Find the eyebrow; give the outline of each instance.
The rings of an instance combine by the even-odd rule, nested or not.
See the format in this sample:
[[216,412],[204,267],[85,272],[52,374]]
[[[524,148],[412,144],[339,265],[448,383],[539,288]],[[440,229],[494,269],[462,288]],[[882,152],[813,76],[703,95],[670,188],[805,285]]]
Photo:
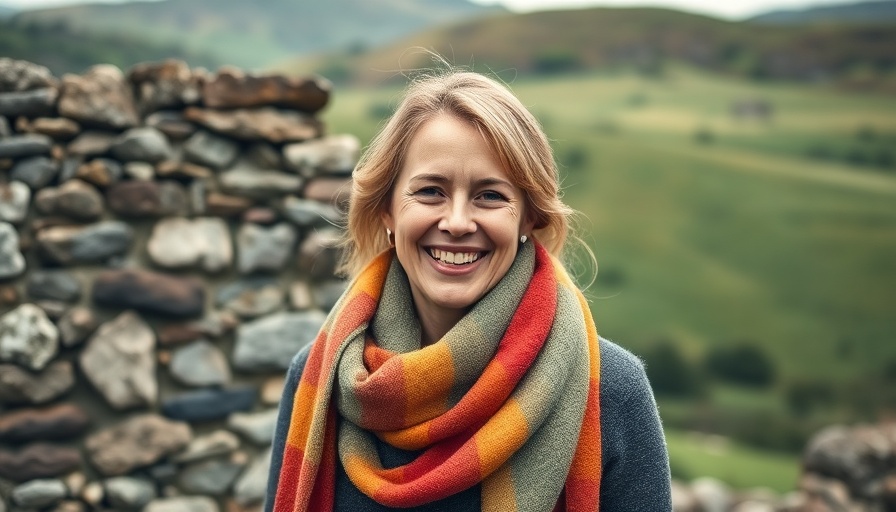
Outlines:
[[[449,181],[444,175],[437,173],[424,173],[413,176],[410,181],[412,182],[421,181],[431,181],[439,183],[445,183]],[[486,186],[501,185],[513,188],[513,186],[509,181],[502,179],[488,177],[475,180],[474,185],[478,187]]]

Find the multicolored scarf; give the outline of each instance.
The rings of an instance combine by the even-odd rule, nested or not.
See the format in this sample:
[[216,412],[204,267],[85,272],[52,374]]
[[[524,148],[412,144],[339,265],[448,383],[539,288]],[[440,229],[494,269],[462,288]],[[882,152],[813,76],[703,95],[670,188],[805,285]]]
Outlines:
[[[352,483],[367,496],[388,507],[411,507],[435,501],[480,484],[482,511],[598,511],[601,470],[601,442],[599,400],[600,359],[597,334],[586,302],[559,262],[537,243],[523,244],[507,275],[438,342],[422,348],[407,277],[391,250],[379,255],[352,283],[331,313],[314,343],[295,395],[273,511],[333,511],[337,455]],[[392,469],[382,468],[373,436],[393,446],[422,452],[412,463]]]

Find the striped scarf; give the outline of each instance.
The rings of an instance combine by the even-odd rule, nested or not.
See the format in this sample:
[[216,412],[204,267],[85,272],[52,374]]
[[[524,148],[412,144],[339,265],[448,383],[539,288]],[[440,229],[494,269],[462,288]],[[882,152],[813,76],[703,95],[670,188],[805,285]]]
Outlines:
[[[314,343],[296,392],[273,511],[333,511],[337,455],[352,483],[368,497],[388,507],[411,507],[435,501],[481,484],[481,511],[598,511],[601,466],[598,337],[586,302],[559,262],[537,243],[523,244],[508,273],[440,341],[422,348],[407,276],[390,250],[373,260],[352,283],[332,311]],[[420,451],[420,455],[408,465],[387,469],[380,464],[374,436],[397,448]]]

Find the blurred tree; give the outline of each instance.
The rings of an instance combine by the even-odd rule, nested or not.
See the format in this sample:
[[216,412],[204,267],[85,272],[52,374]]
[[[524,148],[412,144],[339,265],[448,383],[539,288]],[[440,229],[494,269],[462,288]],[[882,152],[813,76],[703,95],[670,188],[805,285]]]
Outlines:
[[775,368],[771,359],[757,344],[746,341],[742,341],[733,345],[727,346],[717,346],[710,349],[706,356],[705,367],[708,373],[722,380],[737,384],[755,387],[767,387],[775,381]]
[[705,382],[700,371],[685,358],[676,343],[667,339],[661,339],[653,347],[642,354],[645,364],[645,369],[654,392],[658,395],[686,397],[702,396],[706,390]]

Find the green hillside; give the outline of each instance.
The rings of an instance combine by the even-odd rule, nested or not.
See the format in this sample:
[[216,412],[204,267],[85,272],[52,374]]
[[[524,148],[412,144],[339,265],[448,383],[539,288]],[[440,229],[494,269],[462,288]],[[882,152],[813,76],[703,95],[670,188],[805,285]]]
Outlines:
[[135,2],[120,4],[87,4],[65,7],[24,11],[13,19],[19,25],[65,25],[72,31],[91,37],[95,34],[121,34],[159,44],[180,44],[192,53],[213,55],[222,62],[252,69],[262,68],[284,58],[307,53],[351,48],[357,50],[382,43],[437,24],[501,11],[497,8],[480,6],[464,0],[383,0],[376,2],[361,0],[265,0],[254,2],[235,0],[165,0],[157,2]]
[[756,23],[793,25],[802,24],[861,23],[865,24],[874,23],[882,24],[891,23],[896,19],[896,3],[892,0],[878,0],[872,1],[830,5],[819,5],[801,9],[776,10],[753,17],[750,21]]
[[683,62],[706,70],[751,78],[802,81],[831,80],[845,87],[896,91],[896,26],[829,26],[781,27],[729,21],[664,9],[632,8],[593,8],[496,16],[451,24],[427,31],[366,53],[329,52],[314,58],[301,58],[277,68],[296,73],[316,71],[343,83],[372,84],[385,82],[399,75],[401,71],[429,65],[428,56],[410,49],[419,47],[434,50],[455,63],[504,73],[508,76],[575,72],[599,69],[634,68],[656,76],[669,62]]
[[[750,453],[755,473],[740,472],[737,481],[788,489],[797,472],[795,453],[819,426],[832,422],[870,419],[896,408],[892,390],[896,390],[896,316],[892,315],[896,294],[896,104],[890,96],[842,94],[818,86],[776,85],[721,78],[671,66],[660,80],[630,73],[597,73],[538,79],[521,77],[511,82],[512,88],[544,123],[562,168],[566,199],[584,214],[581,233],[599,259],[597,282],[587,290],[599,332],[646,358],[666,427],[675,430],[703,430],[733,437],[748,445],[789,455],[765,457]],[[339,88],[324,116],[332,131],[357,133],[366,143],[395,103],[396,88]],[[770,361],[772,372],[769,383],[738,384],[707,374],[707,355],[745,344]],[[687,443],[677,444],[678,470],[700,475],[711,460]],[[746,101],[768,104],[771,114],[763,118],[733,116],[733,106]],[[663,370],[679,381],[695,378],[700,382],[693,392],[664,387]],[[669,371],[670,358],[652,357],[663,344],[671,344],[682,366]],[[772,473],[761,468],[790,460],[792,465]]]

